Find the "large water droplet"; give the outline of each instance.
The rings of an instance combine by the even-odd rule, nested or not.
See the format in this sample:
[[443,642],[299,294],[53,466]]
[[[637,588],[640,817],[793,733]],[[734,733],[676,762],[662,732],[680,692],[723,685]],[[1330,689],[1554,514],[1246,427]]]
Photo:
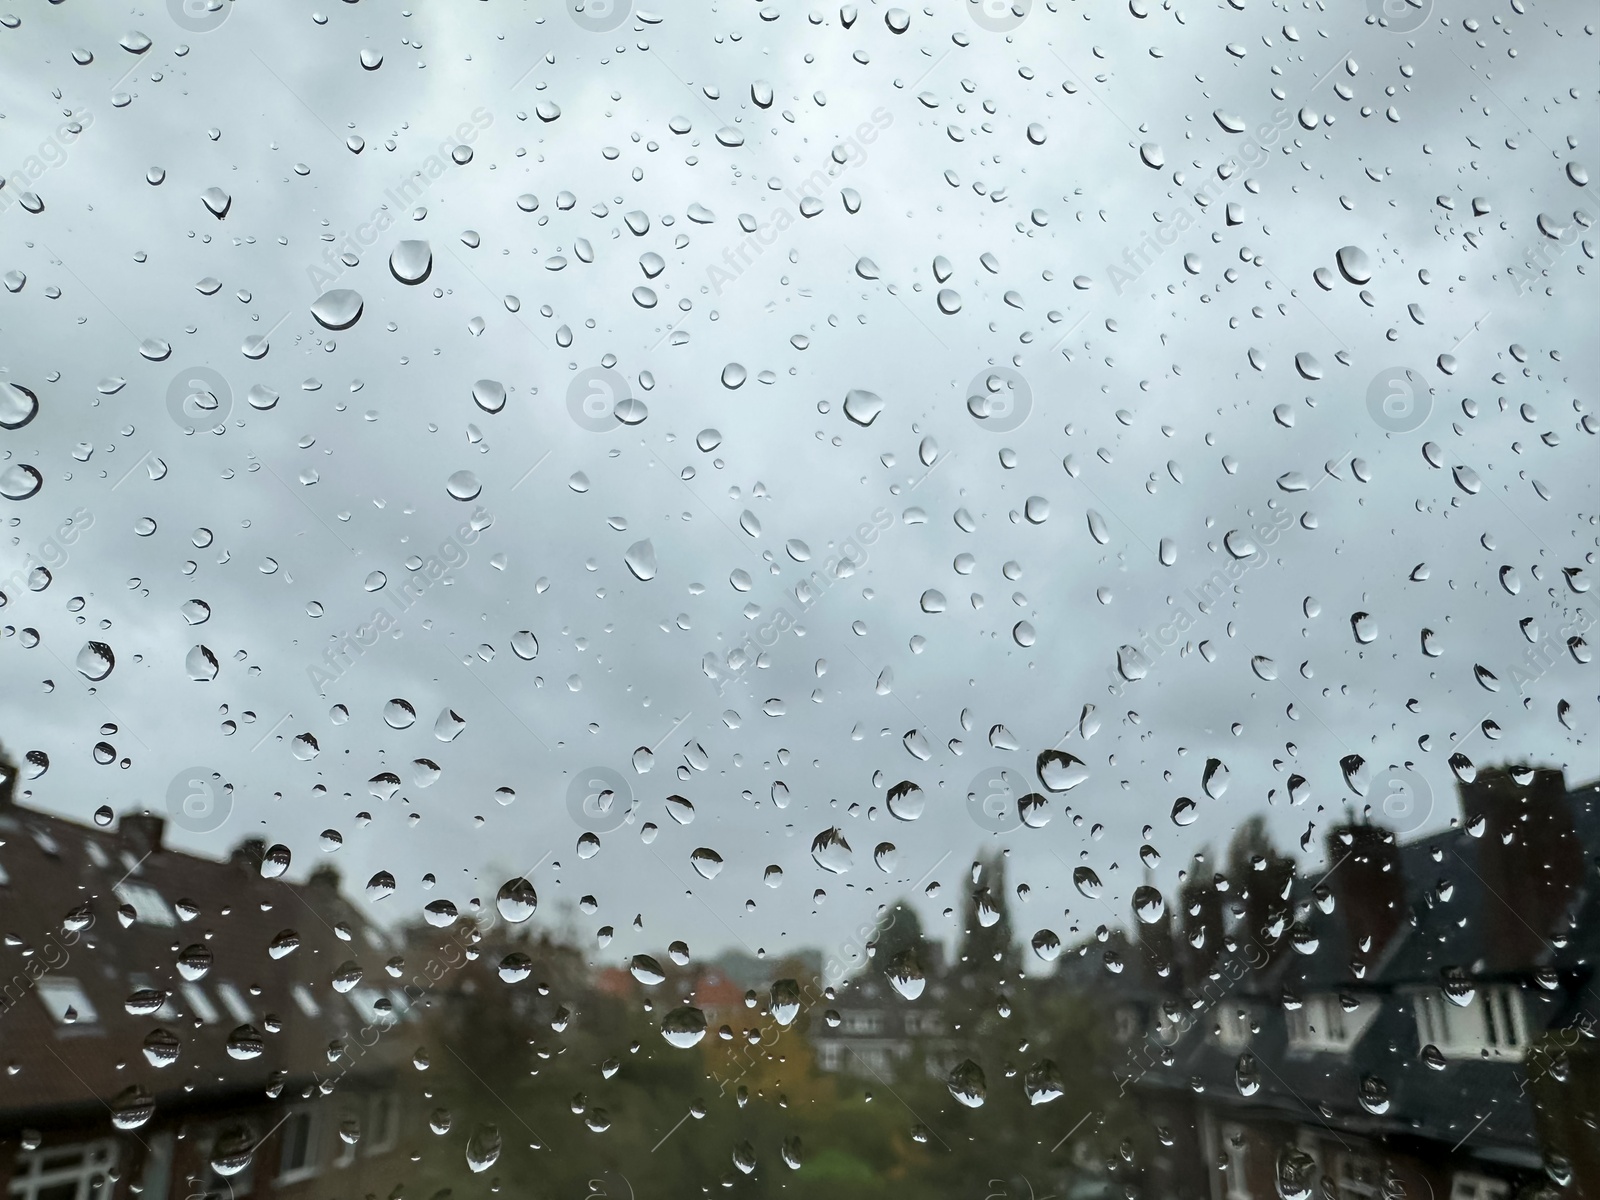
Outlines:
[[819,833],[814,839],[811,846],[811,856],[818,866],[832,873],[841,874],[849,870],[853,861],[853,853],[841,830],[836,826]]
[[336,331],[348,329],[358,321],[363,312],[364,302],[360,294],[351,289],[333,289],[321,295],[311,306],[311,315],[325,328]]
[[398,281],[408,285],[416,285],[425,281],[431,273],[433,262],[430,244],[425,240],[402,240],[392,252],[389,261],[390,271]]
[[0,494],[8,499],[18,501],[28,499],[37,494],[43,486],[43,474],[32,465],[19,463],[9,465],[0,471]]
[[216,187],[209,187],[200,195],[204,205],[216,218],[220,220],[226,217],[231,206],[231,197],[221,189]]
[[1365,251],[1355,245],[1347,245],[1338,250],[1336,256],[1336,263],[1340,272],[1347,281],[1356,285],[1363,285],[1371,281],[1372,270],[1369,258]]
[[678,1048],[687,1049],[697,1045],[704,1037],[707,1025],[705,1015],[697,1008],[686,1005],[671,1010],[663,1018],[661,1027],[663,1036],[670,1044]]
[[87,641],[77,654],[75,664],[80,673],[92,681],[99,681],[105,679],[115,667],[115,658],[111,647],[105,643],[97,641]]
[[956,1066],[950,1073],[947,1080],[947,1086],[950,1093],[959,1103],[972,1108],[980,1107],[985,1103],[987,1091],[985,1075],[981,1068],[972,1059],[966,1059]]
[[29,389],[20,385],[0,381],[0,429],[15,430],[24,427],[34,419],[38,411],[38,401],[36,395]]
[[640,581],[648,581],[654,578],[657,572],[657,566],[655,549],[650,539],[645,539],[631,545],[625,553],[624,561],[631,574]]
[[447,493],[454,499],[464,502],[468,502],[477,498],[482,493],[482,484],[471,470],[460,470],[450,475],[446,482]]
[[537,895],[533,884],[524,877],[518,877],[507,881],[498,892],[496,899],[497,910],[502,918],[514,924],[526,921],[535,913],[537,906]]

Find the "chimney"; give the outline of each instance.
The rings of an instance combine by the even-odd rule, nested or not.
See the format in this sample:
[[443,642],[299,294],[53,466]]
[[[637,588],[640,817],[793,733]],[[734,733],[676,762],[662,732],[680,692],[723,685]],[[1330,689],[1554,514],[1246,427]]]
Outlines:
[[318,865],[312,872],[307,881],[307,886],[336,894],[340,888],[341,880],[341,874],[337,867],[327,863]]
[[1485,934],[1486,965],[1490,971],[1523,970],[1545,957],[1551,935],[1565,929],[1583,877],[1585,863],[1561,769],[1489,768],[1480,771],[1473,783],[1460,788],[1461,807],[1469,833],[1477,832],[1478,870],[1486,890],[1481,918]]
[[258,874],[266,853],[266,842],[260,838],[247,838],[239,843],[230,853],[230,862],[249,872]]
[[118,833],[123,846],[138,859],[161,850],[166,819],[146,811],[137,813],[124,813],[119,820]]
[[1342,914],[1345,936],[1343,953],[1354,977],[1362,978],[1370,966],[1378,960],[1401,925],[1406,913],[1406,891],[1398,844],[1390,831],[1374,824],[1351,824],[1332,826],[1326,840],[1329,870],[1325,883],[1333,894],[1336,914]]

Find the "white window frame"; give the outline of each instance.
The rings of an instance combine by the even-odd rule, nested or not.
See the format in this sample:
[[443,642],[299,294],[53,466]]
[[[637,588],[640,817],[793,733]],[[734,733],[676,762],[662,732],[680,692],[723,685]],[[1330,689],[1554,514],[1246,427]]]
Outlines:
[[1244,1050],[1249,1046],[1253,1033],[1253,1021],[1249,1010],[1237,1005],[1224,1004],[1220,1007],[1213,1036],[1218,1045],[1229,1050]]
[[1521,1059],[1526,1056],[1530,1039],[1526,1012],[1519,987],[1511,984],[1479,984],[1475,989],[1472,1002],[1466,1006],[1455,1005],[1437,988],[1420,991],[1414,995],[1414,1008],[1420,1042],[1425,1045],[1432,1045],[1448,1058],[1473,1060],[1482,1058]]
[[180,992],[192,1015],[197,1018],[204,1024],[209,1025],[217,1023],[220,1019],[221,1014],[202,987],[197,982],[187,981],[180,985]]
[[220,981],[215,986],[216,992],[234,1020],[241,1024],[252,1022],[255,1018],[252,1010],[238,987],[229,981]]
[[1359,1003],[1354,1010],[1346,1012],[1341,995],[1334,993],[1314,993],[1304,997],[1300,1008],[1287,1013],[1290,1049],[1311,1052],[1344,1052],[1352,1048],[1361,1038],[1381,1010],[1381,1002],[1373,997],[1355,997]]
[[[320,1127],[317,1110],[310,1106],[300,1106],[293,1109],[281,1128],[279,1134],[278,1166],[275,1181],[276,1185],[281,1186],[312,1178],[320,1173]],[[304,1119],[306,1134],[304,1160],[299,1166],[285,1167],[284,1160],[290,1144],[287,1139],[287,1131],[291,1125]]]
[[1453,1176],[1450,1200],[1508,1200],[1511,1193],[1510,1183],[1474,1173],[1460,1172]]
[[[1348,1151],[1341,1147],[1330,1151],[1332,1174],[1337,1184],[1339,1197],[1354,1200],[1380,1200],[1384,1195],[1382,1161],[1375,1155],[1362,1150]],[[1360,1177],[1364,1174],[1373,1177],[1375,1182],[1367,1183]]]
[[[78,1184],[75,1200],[111,1200],[116,1184],[106,1176],[117,1163],[117,1143],[110,1138],[92,1142],[47,1147],[18,1154],[9,1185],[9,1196],[14,1200],[36,1200],[42,1190],[72,1183]],[[80,1151],[79,1161],[71,1165],[44,1170],[44,1162],[73,1151]],[[93,1182],[97,1174],[99,1178],[98,1186]]]
[[1234,1124],[1223,1124],[1219,1130],[1220,1148],[1226,1162],[1224,1194],[1227,1200],[1253,1200],[1247,1180],[1249,1140],[1249,1133],[1244,1127]]
[[[98,1021],[98,1013],[78,979],[59,975],[45,974],[33,982],[40,1000],[57,1026],[69,1030],[94,1026]],[[70,1024],[65,1019],[65,1011],[69,1006],[76,1010],[76,1019]]]
[[883,1014],[877,1010],[858,1011],[844,1013],[843,1024],[844,1032],[852,1034],[877,1035],[884,1031],[885,1023]]
[[135,911],[137,921],[142,924],[167,928],[176,927],[177,921],[175,912],[162,895],[150,884],[124,879],[113,886],[114,895],[124,903],[130,905]]
[[399,1098],[395,1092],[380,1092],[372,1095],[369,1101],[365,1143],[367,1156],[374,1156],[391,1150],[398,1144],[401,1112]]
[[358,1153],[360,1140],[365,1131],[364,1125],[360,1124],[361,1118],[357,1114],[358,1128],[358,1143],[346,1143],[340,1135],[337,1123],[332,1125],[334,1154],[329,1167],[336,1169],[347,1168],[355,1162]]

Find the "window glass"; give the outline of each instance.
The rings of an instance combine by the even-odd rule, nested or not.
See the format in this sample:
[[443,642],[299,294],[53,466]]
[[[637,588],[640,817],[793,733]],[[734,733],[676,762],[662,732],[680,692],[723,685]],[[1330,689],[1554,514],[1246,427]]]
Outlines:
[[131,6],[60,0],[0,7],[0,1193],[29,1200],[755,1196],[980,1200],[1547,1200],[1600,1196],[1600,691],[1593,654],[1600,568],[1597,11],[1584,0],[821,0],[647,4],[640,0],[168,0]]

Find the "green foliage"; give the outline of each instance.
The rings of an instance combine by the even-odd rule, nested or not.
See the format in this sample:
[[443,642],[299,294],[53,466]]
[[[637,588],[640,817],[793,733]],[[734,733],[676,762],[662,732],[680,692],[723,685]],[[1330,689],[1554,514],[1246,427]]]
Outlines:
[[[679,972],[653,988],[616,973],[598,979],[572,947],[527,939],[485,952],[432,998],[425,1035],[433,1065],[413,1086],[427,1090],[424,1108],[448,1111],[452,1127],[446,1135],[421,1134],[421,1196],[489,1197],[495,1179],[505,1193],[561,1197],[711,1195],[728,1183],[736,1194],[783,1195],[808,1200],[871,1200],[909,1194],[983,1200],[995,1179],[1026,1181],[1040,1197],[1093,1173],[1131,1126],[1105,1065],[1111,1058],[1098,1013],[1051,978],[1023,979],[1018,955],[997,937],[1010,931],[1001,866],[995,862],[982,875],[1001,911],[990,926],[978,922],[970,899],[965,962],[931,982],[944,1031],[914,1040],[912,1053],[883,1077],[822,1072],[811,1049],[829,999],[805,1009],[789,1028],[737,1000],[707,1009],[708,1035],[692,1049],[674,1048],[659,1032],[663,1015],[689,998],[695,977]],[[903,903],[884,913],[873,971],[881,971],[885,955],[923,942],[916,915]],[[975,1110],[956,1102],[945,1082],[951,1064],[965,1057],[979,1063],[987,1079],[987,1102]],[[504,1147],[500,1161],[481,1175],[467,1170],[465,1140],[484,1123],[497,1126]],[[1065,1094],[1048,1104],[1031,1104],[1023,1089],[1024,1072],[1045,1057],[1056,1062]],[[529,981],[503,984],[490,965],[514,948],[536,964]],[[757,1158],[753,1174],[735,1168],[735,1148],[747,1143]],[[784,1148],[797,1143],[800,1168],[785,1165]],[[891,1010],[909,1003],[889,993]],[[1026,1196],[1020,1182],[1007,1195]]]

